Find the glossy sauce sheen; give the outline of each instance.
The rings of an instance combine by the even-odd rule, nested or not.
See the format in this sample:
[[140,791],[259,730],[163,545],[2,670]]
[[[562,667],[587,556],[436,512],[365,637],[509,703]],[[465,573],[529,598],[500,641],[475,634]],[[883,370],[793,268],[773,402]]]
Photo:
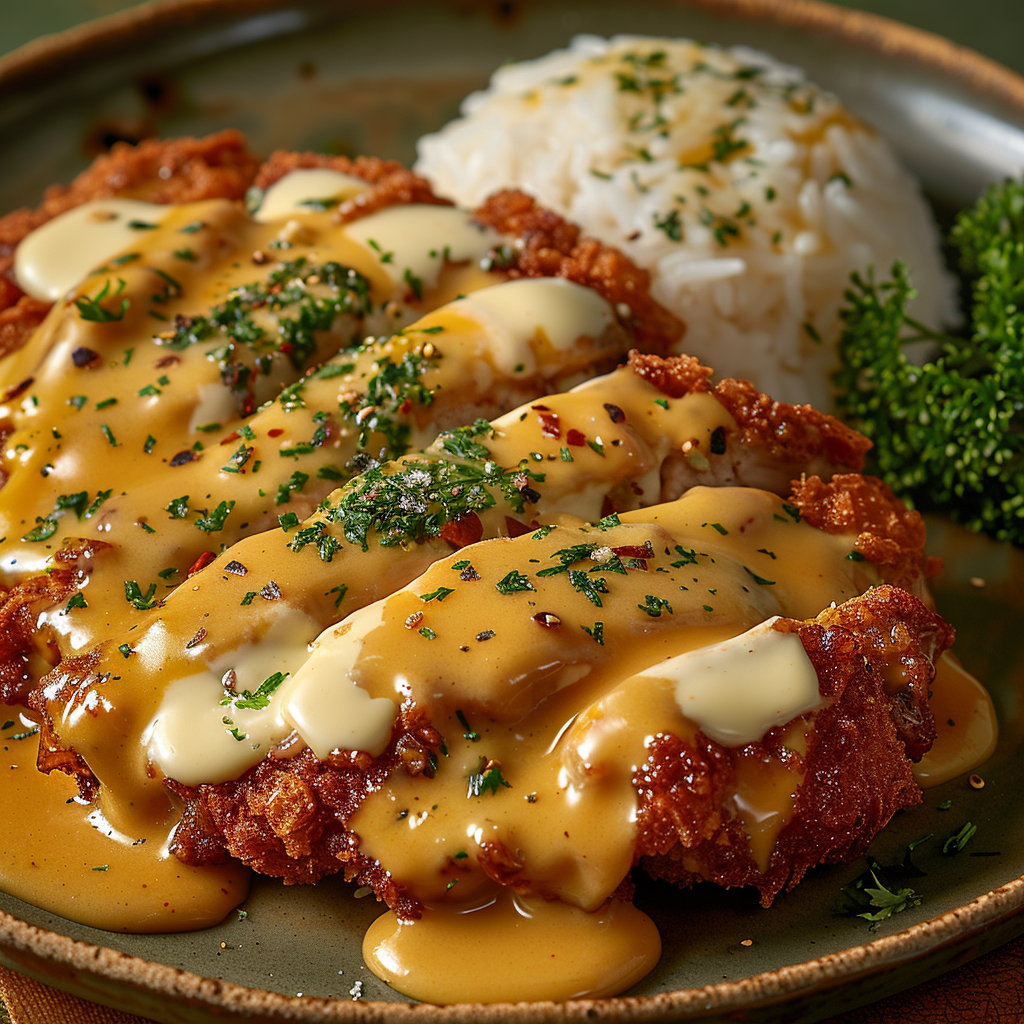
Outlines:
[[[126,616],[119,546],[152,543],[142,584],[169,568],[170,591],[188,566],[173,564],[195,523],[165,514],[175,494],[231,496],[236,525],[212,530],[211,548],[272,525],[283,508],[312,515],[318,497],[275,493],[293,469],[345,463],[355,448],[350,427],[305,464],[281,458],[270,438],[291,437],[317,406],[363,390],[383,360],[431,352],[436,414],[466,389],[522,388],[524,395],[588,371],[615,319],[602,299],[565,281],[499,282],[478,261],[499,240],[448,207],[394,208],[342,228],[308,202],[345,198],[361,187],[357,180],[313,174],[270,188],[253,219],[236,204],[215,202],[152,212],[152,227],[130,227],[146,210],[107,210],[140,237],[125,261],[105,249],[89,264],[109,262],[75,289],[113,311],[128,297],[121,320],[96,324],[59,304],[29,346],[4,363],[7,388],[32,379],[3,410],[16,429],[7,440],[1,560],[9,580],[40,571],[63,540],[90,532],[116,543],[82,588],[86,607],[58,609],[41,618],[66,656],[102,641],[114,669],[54,725],[62,740],[83,754],[102,785],[99,805],[82,807],[70,779],[34,771],[34,738],[4,739],[5,792],[0,827],[25,839],[0,855],[0,882],[15,895],[100,928],[178,931],[214,923],[245,897],[241,869],[188,869],[167,854],[167,837],[179,815],[152,764],[187,785],[233,779],[294,731],[322,757],[338,746],[383,751],[401,701],[423,705],[448,744],[434,779],[397,774],[364,801],[353,822],[367,856],[379,858],[428,909],[415,925],[385,914],[369,932],[363,950],[372,969],[403,993],[439,1002],[607,995],[628,987],[654,967],[661,945],[650,919],[612,896],[632,866],[637,814],[633,776],[659,731],[692,740],[699,728],[737,746],[782,725],[785,745],[803,751],[818,703],[799,654],[790,650],[777,670],[761,659],[756,683],[777,698],[753,711],[749,669],[728,667],[764,641],[744,634],[777,614],[806,619],[877,582],[872,565],[847,559],[856,538],[821,533],[793,520],[778,497],[749,487],[693,488],[676,503],[622,514],[621,523],[600,530],[572,517],[597,520],[610,489],[628,483],[637,506],[657,502],[664,460],[681,449],[709,453],[712,432],[736,426],[712,395],[669,401],[626,371],[500,418],[488,447],[497,463],[542,462],[546,483],[533,511],[562,525],[516,541],[492,540],[445,558],[446,545],[339,550],[330,572],[345,583],[338,601],[323,593],[322,564],[290,550],[280,530],[243,540],[232,552],[260,572],[198,577],[152,613]],[[333,357],[344,368],[303,384],[308,406],[271,403],[246,420],[273,472],[259,481],[221,468],[242,416],[202,346],[189,346],[167,368],[154,366],[152,313],[195,315],[254,278],[252,255],[284,242],[289,254],[352,265],[370,283],[371,313],[361,325],[346,321],[319,338],[314,363],[371,329],[388,331],[463,291],[476,293],[433,312],[369,355]],[[744,822],[756,861],[766,868],[801,781],[798,773],[740,756],[731,810]],[[991,747],[994,722],[968,679],[946,666],[936,688],[951,725],[922,779],[948,778]],[[236,709],[222,679],[231,671],[238,690],[253,689],[272,669],[289,677],[263,712]],[[503,849],[517,862],[519,896],[491,881],[480,863]],[[48,276],[30,246],[21,265],[54,298],[75,284],[68,269]],[[478,942],[500,948],[508,966],[479,974],[467,953]],[[271,397],[299,373],[277,354],[261,387]],[[165,482],[169,458],[198,440],[215,451],[173,469],[173,488]],[[553,413],[587,439],[571,449],[543,429]],[[485,538],[505,532],[507,508],[499,504],[481,515]],[[426,417],[412,424],[411,446],[424,445],[438,430]],[[58,508],[59,495],[87,492],[78,512]],[[117,480],[96,479],[120,447]],[[98,211],[86,211],[67,231],[87,231]],[[252,599],[271,580],[284,600]],[[41,541],[26,537],[53,518],[57,528]],[[84,347],[98,357],[81,367],[73,355]],[[582,543],[588,551],[567,563],[562,554]],[[770,649],[793,644],[768,630]],[[719,686],[732,687],[732,701],[712,698]],[[743,723],[728,714],[730,704],[749,711]],[[206,599],[202,629],[188,625]],[[85,508],[114,482],[94,513]],[[411,276],[426,296],[408,295]]]
[[140,933],[188,931],[215,925],[244,900],[248,891],[248,870],[236,862],[213,868],[194,868],[183,864],[166,850],[168,833],[177,821],[177,812],[166,801],[145,804],[127,815],[121,808],[119,829],[106,820],[106,799],[93,806],[76,802],[77,788],[73,780],[57,772],[45,776],[36,769],[37,736],[23,709],[0,706],[0,718],[17,723],[0,738],[0,771],[4,781],[0,812],[0,832],[4,837],[0,859],[0,887],[18,898],[92,927]]
[[[424,902],[479,900],[494,887],[479,865],[498,847],[512,851],[533,891],[594,912],[612,895],[633,864],[636,804],[632,777],[645,760],[648,739],[664,731],[692,741],[698,727],[680,708],[668,658],[732,638],[777,613],[806,618],[831,602],[847,600],[869,585],[860,563],[846,560],[852,538],[821,533],[784,516],[781,498],[751,489],[694,488],[676,503],[622,516],[622,525],[603,531],[588,527],[555,529],[545,537],[483,543],[435,564],[424,576],[383,603],[383,623],[363,638],[349,677],[372,696],[411,700],[432,710],[432,722],[445,736],[448,752],[432,780],[397,774],[364,801],[352,822],[365,854],[380,861]],[[645,568],[606,573],[585,555],[572,569],[604,583],[600,607],[579,591],[567,571],[538,577],[578,544],[631,551],[651,545]],[[531,587],[503,595],[497,587],[512,568],[526,576]],[[746,568],[763,572],[772,560],[774,585],[754,585]],[[455,566],[467,557],[479,578],[464,582]],[[398,665],[388,655],[400,641],[408,652]],[[422,598],[444,585],[454,591],[442,600]],[[775,690],[789,680],[762,677],[761,684]],[[755,789],[748,794],[753,814],[761,814]],[[347,637],[343,632],[334,643],[343,651]],[[315,657],[332,644],[325,636]],[[301,669],[291,686],[302,688]]]

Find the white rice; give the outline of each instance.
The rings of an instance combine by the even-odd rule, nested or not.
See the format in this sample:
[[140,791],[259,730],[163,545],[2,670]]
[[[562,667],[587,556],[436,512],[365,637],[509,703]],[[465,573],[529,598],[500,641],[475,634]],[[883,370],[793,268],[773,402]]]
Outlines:
[[622,36],[609,40],[581,35],[565,50],[497,70],[488,89],[466,98],[460,118],[420,142],[417,167],[439,191],[465,205],[477,204],[499,187],[519,187],[605,242],[618,246],[652,273],[654,295],[688,324],[681,348],[714,367],[719,375],[747,378],[777,398],[832,408],[830,374],[835,368],[840,322],[837,314],[851,271],[872,268],[883,279],[896,257],[910,265],[919,294],[912,311],[922,321],[940,326],[956,321],[954,287],[942,265],[936,229],[919,189],[883,139],[793,68],[747,48],[722,49],[685,41]]

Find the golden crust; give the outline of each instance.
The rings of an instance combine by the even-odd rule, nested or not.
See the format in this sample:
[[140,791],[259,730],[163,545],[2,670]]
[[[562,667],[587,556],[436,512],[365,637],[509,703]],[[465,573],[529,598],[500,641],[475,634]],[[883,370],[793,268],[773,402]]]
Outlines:
[[[640,796],[638,858],[650,874],[684,886],[706,879],[725,886],[751,885],[757,888],[766,907],[779,892],[794,887],[813,865],[845,862],[860,855],[898,809],[919,803],[922,795],[911,771],[911,760],[927,751],[936,734],[928,703],[928,690],[937,656],[952,643],[953,631],[942,619],[905,591],[885,585],[825,613],[809,624],[783,619],[774,628],[798,634],[818,675],[820,692],[831,702],[815,716],[805,758],[781,746],[779,729],[771,730],[760,743],[733,751],[699,734],[695,746],[668,734],[656,738],[647,762],[633,779]],[[803,772],[791,818],[780,832],[765,872],[756,865],[741,821],[723,811],[736,787],[736,763],[739,753],[766,762],[784,763]],[[885,681],[897,664],[907,685],[890,694]]]
[[163,204],[192,202],[210,198],[240,199],[252,182],[260,160],[248,150],[242,133],[228,130],[199,139],[147,140],[135,146],[118,142],[109,153],[99,157],[68,186],[52,185],[46,190],[42,204],[36,210],[20,209],[0,218],[0,357],[22,346],[42,320],[50,306],[24,295],[13,276],[14,252],[19,242],[28,234],[57,215],[88,201],[117,195]]
[[491,197],[475,211],[475,218],[502,233],[516,235],[523,243],[514,254],[515,263],[508,271],[511,277],[559,276],[594,289],[606,299],[630,328],[643,348],[652,352],[665,352],[684,336],[685,326],[650,295],[650,275],[617,249],[583,236],[580,229],[553,212],[542,207],[532,198],[518,190],[503,190]]
[[929,577],[941,570],[941,560],[925,556],[926,529],[920,513],[905,506],[897,499],[889,486],[877,478],[855,474],[842,474],[825,483],[819,477],[808,477],[795,482],[791,501],[810,524],[829,533],[857,531],[855,547],[866,559],[886,568],[886,582],[909,589],[923,576]]
[[35,674],[31,667],[32,657],[37,645],[36,608],[38,604],[55,605],[69,599],[87,576],[82,562],[110,545],[102,541],[83,539],[67,545],[55,553],[53,566],[49,572],[32,577],[10,589],[0,588],[0,701],[11,705],[27,703],[28,691],[35,685]]
[[268,758],[236,782],[188,787],[172,781],[167,785],[183,802],[186,809],[174,835],[173,852],[187,864],[220,863],[230,854],[260,872],[281,878],[286,884],[309,883],[342,871],[347,879],[372,886],[379,896],[405,917],[419,917],[420,910],[401,885],[385,869],[359,852],[359,838],[346,825],[366,794],[396,771],[430,775],[443,745],[442,737],[427,721],[423,710],[406,708],[401,711],[388,750],[375,760],[362,752],[347,752],[322,761],[306,748],[292,758]]
[[725,379],[713,386],[708,382],[714,371],[692,357],[684,356],[665,361],[634,351],[630,356],[630,367],[639,375],[670,397],[701,391],[711,392],[733,417],[739,426],[741,443],[759,442],[773,459],[799,462],[822,456],[830,463],[858,471],[863,467],[864,457],[873,444],[869,439],[831,416],[806,405],[797,406],[774,400],[745,380]]
[[[699,877],[681,864],[695,847],[708,860],[699,875],[726,884],[757,884],[767,902],[814,864],[856,856],[898,808],[916,802],[918,791],[910,773],[907,749],[919,757],[935,735],[926,700],[933,659],[952,642],[953,630],[910,594],[887,585],[824,614],[813,624],[793,622],[781,627],[799,631],[821,681],[822,692],[841,708],[822,712],[808,759],[808,773],[817,772],[819,780],[806,794],[815,799],[815,814],[834,831],[813,836],[806,855],[784,845],[785,856],[761,884],[741,822],[723,818],[721,809],[735,778],[729,751],[703,738],[696,750],[674,737],[660,737],[652,748],[651,760],[635,780],[644,810],[637,855],[653,873],[688,885]],[[339,870],[367,885],[404,916],[418,916],[418,908],[388,874],[378,878],[379,866],[359,854],[358,839],[345,824],[365,794],[397,767],[422,773],[440,738],[429,726],[429,709],[405,710],[388,751],[375,761],[348,757],[340,764],[318,761],[308,750],[289,761],[265,762],[233,783],[187,787],[169,784],[186,805],[201,804],[189,817],[175,851],[186,862],[222,842],[231,855],[289,882],[312,881]],[[844,737],[857,736],[876,759],[857,754],[852,795],[864,794],[864,829],[850,835],[837,808],[826,814],[828,756],[841,756],[835,745]],[[296,817],[295,836],[286,817],[276,816],[269,800],[284,787],[282,776],[295,773],[304,781],[303,805],[308,812]],[[887,523],[902,533],[901,504],[889,495],[893,514],[880,517],[876,506],[862,508],[865,520],[848,519],[846,528],[877,531],[877,541],[897,540],[881,533]],[[484,867],[501,883],[519,885],[521,866],[497,847],[484,860]],[[895,657],[906,667],[908,685],[894,697],[883,692],[881,666]],[[848,474],[820,487],[842,508],[844,494],[856,490],[860,477]],[[776,736],[769,732],[763,744],[766,757],[780,755]],[[902,649],[885,643],[886,630],[907,641]],[[313,833],[330,838],[318,845],[309,838]],[[839,524],[825,514],[820,528]],[[333,795],[330,803],[320,796],[328,787]],[[866,672],[865,660],[879,668]],[[878,785],[891,787],[878,796]]]
[[363,156],[352,159],[342,156],[305,152],[275,151],[260,168],[253,184],[264,190],[292,170],[310,168],[324,168],[361,178],[371,185],[370,190],[340,205],[335,213],[338,222],[347,222],[392,205],[407,203],[424,203],[451,206],[451,201],[436,196],[427,180],[411,171],[396,161]]

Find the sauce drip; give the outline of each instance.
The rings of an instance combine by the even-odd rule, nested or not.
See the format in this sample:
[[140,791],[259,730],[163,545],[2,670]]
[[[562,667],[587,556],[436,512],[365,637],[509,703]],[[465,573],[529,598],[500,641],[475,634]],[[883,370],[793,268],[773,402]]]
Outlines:
[[[51,299],[82,281],[78,298],[115,311],[121,296],[101,289],[125,276],[123,321],[83,321],[70,305],[56,310],[28,346],[4,364],[14,383],[33,377],[34,391],[12,392],[0,558],[11,582],[42,569],[62,538],[93,530],[122,548],[105,556],[112,570],[82,582],[82,600],[41,616],[66,656],[106,639],[116,667],[53,724],[62,741],[83,754],[102,786],[97,804],[81,805],[69,777],[36,772],[32,716],[18,707],[0,711],[31,735],[3,738],[0,830],[19,839],[0,852],[0,884],[16,896],[99,928],[178,932],[220,921],[246,894],[244,868],[186,868],[167,852],[179,812],[148,760],[187,785],[230,780],[293,732],[323,758],[336,746],[378,752],[387,745],[393,716],[407,698],[427,709],[449,742],[434,778],[395,773],[370,794],[352,820],[366,855],[379,860],[427,909],[415,924],[385,913],[365,936],[364,953],[371,970],[408,996],[435,1002],[559,999],[616,994],[642,978],[657,962],[661,946],[652,921],[612,895],[632,868],[637,826],[636,774],[655,735],[667,731],[692,744],[698,730],[736,748],[791,720],[782,745],[803,753],[818,704],[813,677],[798,700],[784,694],[799,666],[758,661],[771,701],[754,708],[748,668],[724,672],[731,698],[721,701],[676,660],[730,641],[775,614],[806,619],[876,583],[875,568],[847,559],[855,538],[816,531],[788,516],[781,498],[749,487],[694,487],[672,505],[622,514],[620,524],[593,528],[570,518],[597,519],[612,487],[629,484],[635,506],[657,502],[667,461],[683,459],[695,477],[710,470],[715,434],[737,426],[715,397],[700,393],[669,402],[632,374],[593,383],[500,418],[488,452],[502,466],[539,464],[547,483],[530,512],[562,525],[538,531],[529,557],[508,577],[507,542],[471,546],[452,557],[441,540],[400,550],[339,551],[330,571],[345,582],[324,594],[323,565],[288,549],[281,534],[247,539],[221,577],[203,574],[110,644],[125,619],[126,564],[142,582],[178,574],[175,504],[140,467],[204,449],[231,442],[228,452],[171,464],[177,490],[197,494],[229,487],[239,531],[262,529],[283,505],[309,513],[320,498],[264,474],[259,502],[244,505],[241,467],[254,454],[348,461],[354,431],[348,425],[303,453],[280,448],[313,403],[335,408],[389,358],[429,357],[437,409],[470,383],[481,396],[502,385],[536,391],[592,369],[615,318],[602,298],[564,280],[502,283],[430,314],[380,350],[334,359],[331,376],[305,378],[293,409],[271,403],[247,419],[255,448],[232,468],[242,413],[207,353],[193,343],[161,368],[129,345],[152,334],[147,304],[169,322],[220,302],[249,279],[265,248],[348,265],[365,277],[370,301],[363,322],[318,335],[315,363],[376,325],[389,331],[426,308],[501,279],[481,269],[480,258],[502,240],[446,207],[395,208],[340,227],[326,208],[362,188],[356,180],[313,172],[272,187],[255,219],[223,201],[170,209],[119,207],[120,231],[80,250],[80,266],[51,269],[41,248],[97,222],[88,209],[22,248],[21,265]],[[916,773],[929,786],[976,766],[995,745],[995,715],[981,685],[944,657],[934,687],[939,739]],[[756,864],[765,871],[802,781],[799,771],[740,751],[729,807],[743,823]],[[249,719],[224,703],[228,673],[233,693],[253,692],[270,669],[290,679]],[[136,453],[117,474],[142,479],[130,494],[92,479],[121,446]],[[278,354],[257,399],[271,398],[300,373]],[[146,531],[150,562],[128,561],[125,552],[155,507],[170,514]],[[479,515],[485,537],[511,529],[498,504]],[[427,415],[410,425],[412,448],[437,434]],[[305,645],[324,624],[353,611],[354,617],[322,634],[309,660]],[[153,458],[146,435],[157,419],[169,439]],[[209,547],[236,541],[220,519]],[[582,537],[587,551],[558,565]],[[136,252],[116,255],[126,230]],[[312,274],[302,286],[324,291],[324,281]],[[738,725],[729,705],[751,712]],[[153,224],[130,227],[132,211]]]
[[246,899],[249,871],[238,862],[200,869],[182,864],[167,849],[167,839],[180,813],[165,798],[126,819],[122,806],[117,828],[108,819],[109,802],[101,800],[98,806],[78,803],[75,781],[57,771],[45,776],[36,769],[37,736],[11,739],[33,729],[26,710],[0,705],[0,718],[17,722],[17,730],[6,730],[0,744],[0,772],[4,780],[3,798],[0,802],[0,887],[13,896],[86,925],[114,931],[141,933],[190,931],[214,925]]
[[922,788],[930,788],[976,768],[987,760],[994,751],[998,737],[998,725],[992,700],[984,686],[965,670],[953,654],[948,651],[938,660],[930,705],[936,720],[937,737],[931,748],[914,767],[915,778]]
[[653,921],[632,905],[614,900],[589,913],[563,903],[521,898],[506,890],[479,906],[431,908],[415,923],[401,921],[390,911],[373,922],[363,941],[363,957],[371,970],[395,989],[414,998],[432,1003],[537,1001],[609,996],[629,988],[652,970],[661,955],[661,941]]

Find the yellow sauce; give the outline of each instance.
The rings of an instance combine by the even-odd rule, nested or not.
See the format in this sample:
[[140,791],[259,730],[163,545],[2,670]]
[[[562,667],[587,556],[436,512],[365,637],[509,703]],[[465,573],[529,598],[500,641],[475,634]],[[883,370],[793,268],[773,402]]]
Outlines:
[[5,731],[0,747],[0,771],[4,781],[0,812],[0,887],[13,896],[94,928],[137,933],[191,931],[216,924],[245,899],[248,889],[248,870],[236,862],[209,868],[188,867],[167,851],[167,838],[180,813],[166,798],[126,816],[121,806],[118,827],[114,827],[104,814],[112,801],[106,795],[94,806],[78,802],[75,782],[58,771],[45,776],[36,769],[37,736],[9,739],[32,729],[24,709],[0,706],[0,719],[17,721],[23,728]]
[[477,906],[431,910],[417,923],[404,922],[388,911],[369,928],[363,942],[363,956],[371,970],[398,991],[423,1001],[445,1004],[464,1002],[510,1002],[591,998],[617,994],[639,981],[655,967],[661,952],[660,937],[651,919],[630,904],[613,900],[598,910],[589,913],[563,903],[523,899],[506,890]]
[[994,751],[998,737],[998,725],[991,697],[982,684],[965,670],[951,653],[947,652],[938,660],[930,705],[936,721],[937,737],[930,749],[914,767],[915,778],[924,789],[938,785],[983,764]]
[[[77,588],[84,601],[39,612],[40,659],[98,649],[97,675],[84,681],[58,668],[46,687],[57,740],[81,754],[101,786],[96,805],[79,804],[70,778],[35,771],[35,738],[3,740],[1,830],[19,840],[0,851],[0,884],[14,895],[93,926],[128,931],[178,931],[216,923],[246,895],[241,868],[188,869],[167,852],[179,811],[164,788],[164,774],[188,785],[232,780],[288,739],[324,758],[336,748],[382,752],[404,700],[428,709],[447,746],[433,777],[396,772],[366,797],[351,822],[366,857],[379,860],[426,910],[414,924],[385,913],[365,936],[366,963],[398,991],[433,1002],[557,999],[615,994],[639,980],[656,964],[661,945],[651,920],[613,895],[633,868],[639,802],[633,780],[661,732],[692,743],[699,731],[736,750],[736,782],[724,804],[742,822],[755,863],[765,872],[803,780],[797,769],[740,749],[783,725],[785,747],[802,754],[821,702],[799,640],[769,631],[766,651],[752,633],[776,614],[805,620],[879,582],[874,565],[848,559],[855,537],[816,531],[789,514],[779,496],[750,487],[690,487],[680,500],[659,506],[668,467],[683,466],[687,484],[732,482],[740,469],[718,458],[712,437],[737,425],[711,394],[668,399],[626,370],[500,416],[486,445],[495,464],[543,473],[539,497],[519,519],[505,500],[479,512],[481,542],[454,553],[443,539],[362,550],[317,511],[330,486],[288,489],[290,473],[343,466],[356,454],[358,425],[345,424],[294,463],[286,446],[318,429],[315,411],[365,394],[384,366],[411,356],[432,361],[424,379],[435,398],[408,421],[412,449],[501,396],[529,397],[587,374],[622,342],[606,302],[566,281],[498,282],[478,260],[498,240],[450,208],[391,209],[342,228],[303,202],[347,196],[359,183],[312,175],[269,190],[255,219],[223,201],[161,211],[122,264],[114,250],[97,255],[109,265],[82,281],[43,283],[114,311],[130,300],[114,323],[83,320],[75,303],[58,305],[27,347],[3,362],[6,483],[0,505],[0,562],[7,584],[43,571],[63,541],[83,536],[113,545],[80,558]],[[371,314],[320,333],[312,363],[327,360],[336,373],[306,378],[297,405],[271,400],[300,373],[278,358],[252,415],[223,390],[218,364],[193,344],[163,367],[164,348],[150,349],[152,289],[176,282],[154,306],[170,321],[208,309],[254,277],[254,258],[277,243],[294,255],[353,266],[370,282]],[[939,739],[917,773],[929,785],[970,769],[992,751],[996,722],[983,688],[944,658],[934,687]],[[387,332],[438,305],[405,331],[353,354],[331,355],[378,325]],[[284,678],[264,710],[235,707],[271,671]],[[128,610],[124,586],[130,579],[166,598],[151,609]],[[328,559],[313,544],[292,551],[296,525],[339,543]],[[229,525],[195,530],[218,502],[231,502]],[[195,578],[178,585],[198,551],[222,552]],[[533,519],[554,526],[513,541],[504,536]],[[170,468],[168,460],[200,438],[200,456]],[[622,522],[591,527],[613,497]],[[400,472],[444,451],[443,443],[388,470]],[[82,490],[87,499],[56,514],[62,497]],[[268,530],[285,509],[295,517],[285,530]],[[228,460],[247,441],[253,449],[232,469]],[[192,499],[187,516],[172,510],[177,495]],[[406,294],[411,275],[427,290],[420,298]],[[583,543],[588,551],[565,563],[562,553]],[[33,725],[22,708],[3,715]],[[486,945],[485,972],[473,954]]]

